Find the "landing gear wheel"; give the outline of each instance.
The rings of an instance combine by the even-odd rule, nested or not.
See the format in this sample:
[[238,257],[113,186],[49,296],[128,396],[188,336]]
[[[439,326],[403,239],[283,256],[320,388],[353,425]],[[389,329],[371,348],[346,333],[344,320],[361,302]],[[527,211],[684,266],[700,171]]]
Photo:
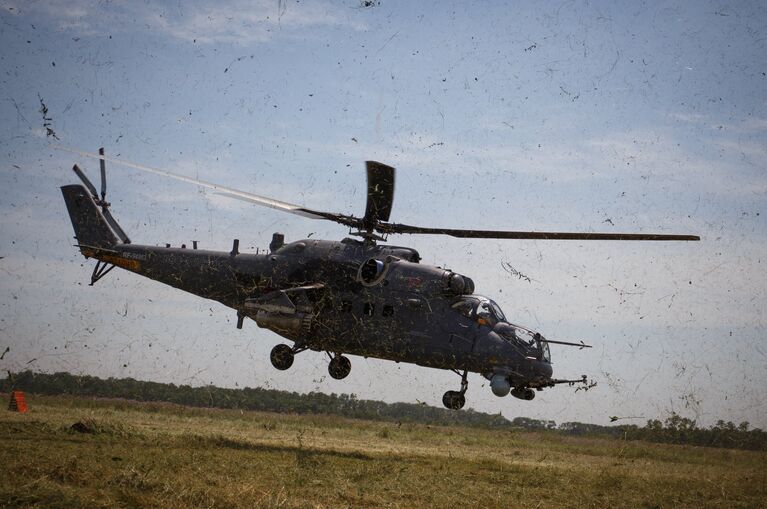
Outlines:
[[464,394],[458,391],[448,391],[444,393],[442,400],[445,407],[452,410],[460,410],[465,404],[465,398]]
[[284,344],[277,344],[272,350],[270,354],[270,359],[273,366],[279,370],[286,370],[290,368],[294,361],[294,354],[292,348]]
[[467,381],[468,370],[464,370],[462,373],[454,369],[453,371],[461,377],[461,391],[448,391],[443,394],[443,404],[446,408],[454,410],[460,410],[465,404],[465,394],[468,388],[468,379]]
[[337,355],[332,357],[329,363],[328,367],[328,371],[331,377],[338,380],[342,379],[348,376],[350,372],[351,368],[351,364],[350,360],[346,357],[342,355]]

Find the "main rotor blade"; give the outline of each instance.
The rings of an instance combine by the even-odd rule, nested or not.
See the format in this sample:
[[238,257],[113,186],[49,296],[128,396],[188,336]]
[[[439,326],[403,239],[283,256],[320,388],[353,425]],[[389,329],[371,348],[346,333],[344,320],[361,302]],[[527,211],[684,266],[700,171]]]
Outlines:
[[430,228],[391,223],[379,223],[375,230],[385,234],[426,234],[447,235],[462,238],[524,239],[557,240],[622,240],[645,241],[698,241],[701,237],[694,235],[619,233],[597,233],[585,232],[581,233],[569,232],[541,232],[474,230],[435,228]]
[[395,177],[395,168],[375,161],[366,161],[367,179],[367,198],[366,209],[363,222],[365,228],[372,231],[379,221],[388,221],[390,216],[393,200]]
[[[57,149],[71,152],[82,156],[111,162],[215,190],[218,194],[309,218],[333,221],[353,228],[364,229],[370,232],[374,230],[383,234],[423,234],[446,235],[463,238],[524,239],[557,240],[622,240],[645,241],[699,241],[701,237],[693,235],[622,233],[507,231],[431,228],[384,222],[389,218],[392,205],[394,186],[394,168],[372,161],[367,161],[368,175],[368,199],[365,217],[359,218],[331,212],[317,211],[289,203],[166,171],[122,160],[57,145],[52,146]],[[96,195],[95,188],[76,165],[74,170],[92,193]]]
[[[360,228],[362,224],[361,219],[351,216],[335,213],[319,211],[297,206],[293,209],[289,210],[268,205],[263,202],[264,198],[256,195],[252,195],[248,196],[249,193],[239,192],[236,194],[225,191],[220,191],[215,194],[231,198],[237,199],[251,203],[268,206],[313,219],[322,219],[332,221],[351,227]],[[223,189],[220,185],[218,189]]]
[[[322,219],[334,221],[349,225],[354,221],[353,226],[359,225],[359,220],[350,216],[313,210],[286,202],[242,191],[217,184],[176,174],[163,170],[93,153],[81,151],[62,146],[54,145],[54,148],[77,154],[86,157],[107,161],[136,169],[204,187],[217,191],[221,195],[246,201],[271,208],[314,219]],[[77,174],[83,178],[82,171]]]
[[106,175],[104,154],[104,149],[103,147],[99,149],[99,155],[101,156],[100,161],[101,190],[101,196],[102,200],[105,200],[106,190]]

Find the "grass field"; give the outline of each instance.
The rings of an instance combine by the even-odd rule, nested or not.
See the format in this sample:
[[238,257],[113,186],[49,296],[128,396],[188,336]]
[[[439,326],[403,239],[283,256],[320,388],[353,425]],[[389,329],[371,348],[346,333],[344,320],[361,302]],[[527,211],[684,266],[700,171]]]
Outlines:
[[[300,416],[230,410],[195,409],[165,404],[26,395],[31,411],[23,415],[3,410],[0,416],[0,506],[7,507],[409,507],[767,507],[767,453],[570,437],[553,434],[358,421],[329,416]],[[70,426],[81,421],[90,433],[74,432]]]

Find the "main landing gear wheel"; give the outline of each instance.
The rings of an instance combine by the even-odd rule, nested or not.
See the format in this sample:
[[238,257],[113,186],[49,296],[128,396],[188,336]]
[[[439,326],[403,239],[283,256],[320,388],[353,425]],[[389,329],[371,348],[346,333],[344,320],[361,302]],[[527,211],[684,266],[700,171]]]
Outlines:
[[452,410],[460,410],[465,404],[465,395],[458,391],[448,391],[444,393],[442,400],[445,407]]
[[350,360],[346,357],[342,355],[337,355],[332,357],[329,363],[328,367],[328,371],[331,377],[338,380],[342,379],[348,376],[350,372],[351,368],[351,364]]
[[286,370],[290,368],[294,361],[294,353],[292,348],[284,344],[277,344],[272,350],[270,354],[270,359],[273,366],[279,370]]
[[452,410],[460,410],[465,404],[465,393],[468,387],[467,374],[467,370],[464,370],[462,374],[456,370],[452,370],[461,376],[461,391],[448,391],[444,393],[442,400],[445,407]]

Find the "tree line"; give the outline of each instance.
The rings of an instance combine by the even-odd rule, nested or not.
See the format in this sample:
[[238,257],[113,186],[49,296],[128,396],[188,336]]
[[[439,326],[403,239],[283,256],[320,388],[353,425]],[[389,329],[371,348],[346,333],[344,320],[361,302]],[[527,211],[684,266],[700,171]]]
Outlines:
[[493,415],[472,410],[457,412],[424,404],[402,403],[386,403],[379,401],[358,399],[354,394],[329,394],[313,392],[307,394],[264,388],[245,388],[239,389],[221,388],[210,385],[197,387],[135,380],[131,378],[113,378],[103,379],[93,376],[77,375],[61,372],[50,374],[23,371],[0,381],[0,392],[8,392],[13,389],[23,390],[31,393],[49,395],[59,395],[63,394],[89,397],[118,398],[148,402],[167,402],[186,406],[264,411],[301,414],[332,414],[351,418],[398,422],[409,422],[442,425],[460,425],[484,427],[510,427],[512,423],[499,414]]
[[353,394],[328,394],[313,392],[308,394],[261,388],[227,389],[210,385],[198,387],[135,380],[131,378],[101,378],[60,372],[52,374],[24,371],[0,380],[0,392],[19,390],[46,395],[66,395],[125,399],[149,402],[167,402],[186,406],[251,410],[303,414],[331,414],[350,418],[397,422],[408,422],[441,425],[458,425],[489,428],[517,429],[580,436],[605,437],[667,443],[756,450],[767,450],[767,433],[758,428],[752,429],[747,421],[738,425],[720,420],[713,427],[699,427],[695,421],[673,413],[664,421],[648,420],[644,426],[629,424],[609,426],[576,422],[567,422],[557,425],[555,421],[518,417],[510,421],[501,415],[465,410],[458,412],[423,404],[395,403],[359,399]]

